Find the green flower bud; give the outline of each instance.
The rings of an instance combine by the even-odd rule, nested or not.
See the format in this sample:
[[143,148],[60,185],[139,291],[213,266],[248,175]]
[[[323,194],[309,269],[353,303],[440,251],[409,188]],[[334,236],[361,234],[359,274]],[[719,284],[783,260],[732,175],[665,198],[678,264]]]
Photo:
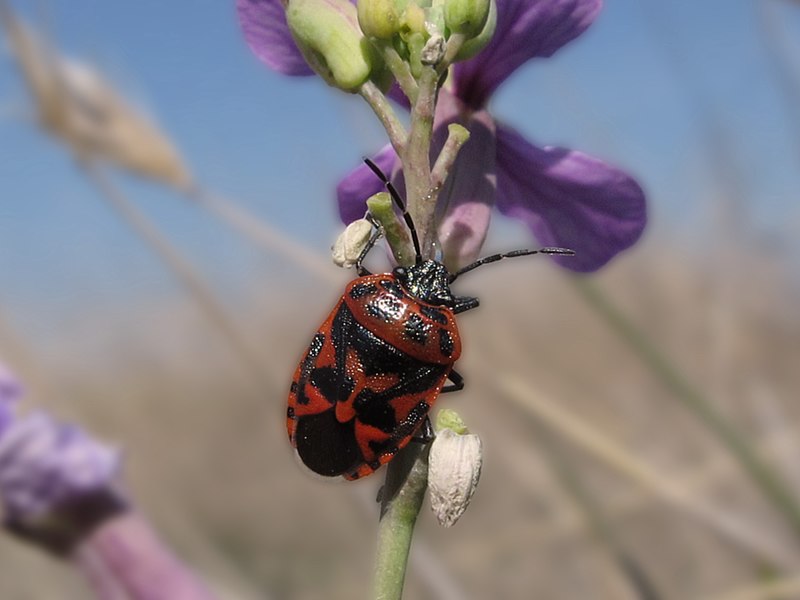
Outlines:
[[378,192],[367,200],[368,209],[371,215],[380,225],[387,241],[398,264],[408,266],[414,264],[415,256],[412,243],[408,229],[405,224],[397,214],[390,196],[387,192]]
[[400,25],[400,16],[396,8],[395,0],[358,0],[357,7],[357,12],[359,25],[366,36],[381,39],[391,39],[399,29]]
[[494,34],[496,27],[497,15],[496,2],[492,0],[490,4],[489,12],[482,30],[476,35],[465,41],[454,58],[453,62],[462,61],[471,58],[480,52],[491,40]]
[[446,0],[444,7],[444,11],[445,23],[451,33],[459,33],[471,38],[480,34],[485,26],[490,10],[492,0]]
[[426,19],[425,11],[421,7],[412,3],[408,5],[403,13],[402,20],[402,26],[408,33],[427,34],[426,25],[425,27]]
[[441,409],[438,414],[435,423],[436,430],[449,429],[460,435],[468,433],[468,429],[465,423],[459,414],[455,410],[449,409]]
[[372,68],[373,56],[368,43],[359,28],[356,8],[347,0],[290,0],[286,13],[287,22],[294,38],[303,55],[311,67],[330,85],[353,93],[369,78]]

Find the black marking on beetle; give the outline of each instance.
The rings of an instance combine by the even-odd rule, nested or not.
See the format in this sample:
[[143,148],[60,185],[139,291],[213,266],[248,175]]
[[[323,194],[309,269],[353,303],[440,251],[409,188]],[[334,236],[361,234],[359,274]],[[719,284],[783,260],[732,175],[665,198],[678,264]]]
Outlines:
[[391,295],[384,294],[373,300],[367,304],[366,309],[369,315],[386,323],[392,323],[398,320],[404,314],[404,307],[403,302]]
[[356,440],[354,429],[354,420],[343,423],[339,422],[335,415],[335,410],[327,410],[317,414],[306,416],[298,419],[295,437],[297,451],[304,464],[316,473],[327,476],[341,475],[349,472],[363,462],[363,456]]
[[379,289],[372,283],[359,283],[361,284],[356,284],[350,289],[349,296],[353,299],[359,299],[372,294],[376,293]]
[[309,380],[312,386],[318,389],[323,396],[332,403],[335,402],[344,402],[349,398],[355,387],[355,381],[349,376],[343,375],[332,367],[318,367],[312,371]]
[[314,337],[309,347],[308,355],[306,361],[312,358],[316,358],[319,354],[324,344],[325,339],[325,335],[319,331]]
[[402,298],[406,295],[400,285],[396,281],[388,279],[380,280],[380,285],[393,296],[398,298]]
[[418,344],[422,345],[426,344],[428,337],[426,324],[420,316],[414,313],[410,313],[407,317],[404,326],[404,333],[405,337]]
[[[377,336],[371,331],[356,321],[348,307],[343,303],[333,320],[332,327],[334,342],[337,352],[337,371],[345,373],[345,354],[348,348],[352,348],[356,352],[362,372],[365,376],[390,373],[397,373],[402,375],[413,370],[418,365],[416,361]],[[342,355],[342,363],[338,362],[340,351]]]
[[394,431],[396,424],[396,416],[394,408],[389,403],[383,394],[378,394],[369,389],[364,389],[358,395],[355,400],[353,405],[357,415],[357,419],[364,424],[374,427],[386,433],[390,434]]
[[337,395],[339,384],[336,370],[332,367],[327,366],[325,367],[317,367],[310,373],[309,381],[312,386],[319,390],[322,396],[332,403],[338,399]]
[[354,399],[353,406],[354,410],[358,413],[365,410],[369,403],[373,401],[377,395],[375,391],[369,388],[363,388],[359,393]]
[[430,306],[424,305],[420,305],[420,309],[423,315],[440,324],[445,325],[449,322],[445,314],[440,309]]
[[382,445],[388,446],[389,442],[403,439],[413,434],[419,427],[430,410],[430,405],[422,400],[410,411],[407,417],[397,428],[393,434],[392,439]]
[[375,460],[368,463],[367,463],[369,467],[373,470],[378,470],[376,469],[380,468],[381,464],[379,460]]
[[294,393],[296,394],[298,390],[298,385],[297,381],[292,381],[290,388],[290,393]]
[[290,406],[289,406],[287,410],[287,418],[291,419],[295,419],[295,412],[294,407]]
[[314,368],[314,363],[321,352],[325,341],[325,335],[319,331],[313,338],[306,356],[303,361],[296,391],[298,404],[305,405],[309,404],[309,399],[305,393],[304,386]]
[[371,440],[368,445],[372,452],[377,455],[381,455],[385,453],[386,446],[392,441],[391,438],[389,440],[379,441]]
[[439,337],[439,344],[440,350],[444,356],[449,357],[453,354],[454,348],[454,343],[449,331],[443,328],[438,329]]

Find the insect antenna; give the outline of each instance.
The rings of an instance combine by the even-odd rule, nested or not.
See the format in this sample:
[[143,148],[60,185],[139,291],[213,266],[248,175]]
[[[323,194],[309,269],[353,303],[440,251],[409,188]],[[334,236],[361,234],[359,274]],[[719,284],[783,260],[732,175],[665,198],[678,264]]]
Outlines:
[[377,165],[370,158],[364,158],[364,162],[377,177],[382,181],[389,193],[393,201],[401,212],[404,220],[410,232],[415,252],[415,263],[418,264],[422,262],[420,245],[416,229],[412,219],[406,208],[405,204],[395,186]]
[[525,249],[492,255],[482,258],[464,267],[450,276],[449,282],[452,283],[458,277],[483,265],[496,262],[502,259],[538,254],[568,256],[572,256],[576,253],[570,249],[555,247],[547,247],[536,250]]

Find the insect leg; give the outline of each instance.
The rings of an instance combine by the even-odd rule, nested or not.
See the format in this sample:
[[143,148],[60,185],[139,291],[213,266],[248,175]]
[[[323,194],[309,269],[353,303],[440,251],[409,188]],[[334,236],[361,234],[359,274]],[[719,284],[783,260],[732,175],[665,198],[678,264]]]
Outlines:
[[366,218],[370,221],[375,229],[357,258],[355,262],[355,266],[358,274],[361,277],[368,275],[371,275],[371,272],[365,268],[362,264],[370,250],[373,248],[382,234],[382,230],[379,224],[371,215],[367,214]]
[[426,416],[425,420],[417,432],[412,439],[413,441],[424,444],[430,443],[436,436],[430,418]]
[[452,310],[456,314],[457,314],[479,307],[479,299],[472,297],[456,297],[456,303]]
[[451,370],[448,376],[448,378],[452,381],[452,385],[444,386],[440,393],[446,393],[451,392],[458,391],[464,388],[464,380],[462,376],[454,370]]

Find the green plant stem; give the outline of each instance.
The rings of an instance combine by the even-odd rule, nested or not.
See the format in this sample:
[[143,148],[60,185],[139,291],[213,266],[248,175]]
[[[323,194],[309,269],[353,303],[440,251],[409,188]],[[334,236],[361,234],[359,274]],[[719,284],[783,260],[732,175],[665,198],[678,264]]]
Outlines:
[[453,33],[449,38],[447,42],[446,51],[440,69],[441,74],[448,66],[454,62],[456,56],[465,42],[466,40],[464,34],[457,33]]
[[[433,66],[423,66],[418,78],[414,80],[406,62],[393,60],[393,49],[384,46],[382,50],[388,66],[398,80],[411,103],[410,127],[406,136],[384,96],[372,83],[362,86],[361,94],[370,105],[383,125],[402,163],[405,181],[407,204],[418,234],[423,258],[434,257],[436,237],[435,209],[439,189],[447,177],[461,147],[469,137],[469,132],[461,126],[451,127],[448,139],[432,170],[431,163],[431,146],[438,87],[441,73]],[[379,528],[374,591],[375,600],[401,600],[413,531],[426,492],[428,471],[427,458],[429,449],[427,444],[410,443],[388,465],[383,495]],[[400,259],[408,255],[392,245],[392,249],[400,264],[411,264]]]
[[800,536],[800,505],[782,480],[768,464],[764,462],[747,440],[716,408],[713,404],[691,385],[671,363],[599,289],[585,278],[573,277],[572,281],[577,291],[595,312],[627,343],[635,350],[640,358],[660,380],[691,413],[711,431],[736,459],[777,510],[781,512],[793,528],[796,534]]
[[431,182],[432,190],[438,190],[442,187],[448,176],[454,164],[461,147],[469,140],[470,134],[466,128],[457,123],[451,123],[448,127],[448,137],[439,155],[436,160],[431,173]]
[[385,238],[391,249],[397,263],[405,265],[414,263],[415,258],[415,252],[410,234],[405,222],[400,219],[395,211],[395,206],[388,193],[380,192],[367,200],[367,204],[370,215],[381,226]]
[[371,81],[367,81],[361,87],[359,91],[360,95],[364,98],[373,110],[383,126],[396,153],[400,156],[404,152],[408,136],[404,126],[398,119],[394,110],[383,92]]
[[381,519],[379,524],[373,599],[378,600],[401,600],[414,527],[423,502],[427,487],[429,446],[413,442],[401,450],[388,466],[386,480],[382,493],[381,510]]
[[373,42],[380,52],[383,57],[385,63],[398,83],[404,94],[413,105],[416,101],[418,90],[418,85],[412,73],[409,65],[399,54],[394,48],[390,42],[379,40],[373,40]]
[[434,67],[424,67],[419,80],[419,92],[411,111],[411,125],[409,137],[405,152],[401,155],[404,171],[408,209],[414,221],[420,240],[423,257],[432,257],[435,238],[435,210],[437,194],[432,185],[430,155],[437,91],[438,75]]

